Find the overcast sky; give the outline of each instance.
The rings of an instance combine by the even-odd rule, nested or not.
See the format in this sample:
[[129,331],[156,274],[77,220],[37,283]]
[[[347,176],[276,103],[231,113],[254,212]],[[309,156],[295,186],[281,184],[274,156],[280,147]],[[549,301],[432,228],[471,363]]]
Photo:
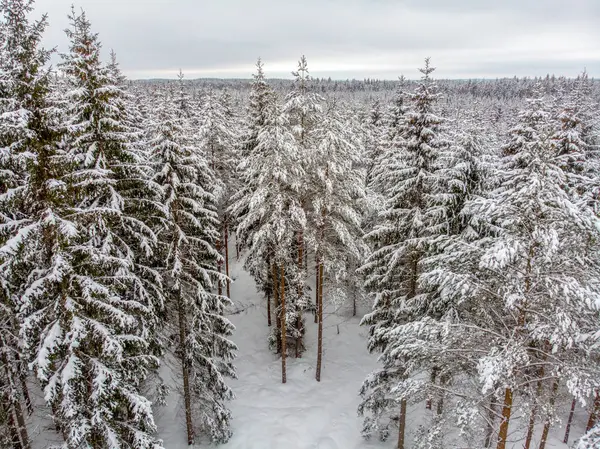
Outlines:
[[371,77],[393,79],[402,74],[409,78],[416,78],[424,57],[430,56],[438,78],[459,78],[545,75],[550,74],[575,76],[586,67],[591,76],[600,77],[600,0],[37,0],[36,11],[49,13],[50,26],[46,34],[45,45],[66,52],[68,43],[63,31],[68,25],[67,15],[72,3],[86,11],[94,30],[100,34],[105,54],[114,49],[125,73],[131,78],[173,78],[181,67],[187,78],[206,77],[250,77],[257,57],[262,57],[268,77],[289,77],[300,55],[306,54],[312,76],[342,79]]

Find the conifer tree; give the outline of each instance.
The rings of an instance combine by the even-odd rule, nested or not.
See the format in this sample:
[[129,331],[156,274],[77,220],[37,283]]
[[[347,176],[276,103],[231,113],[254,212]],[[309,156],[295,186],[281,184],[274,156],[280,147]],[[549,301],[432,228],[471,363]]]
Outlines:
[[26,381],[26,353],[19,335],[21,328],[18,314],[23,284],[27,282],[27,269],[38,266],[34,260],[38,254],[31,253],[17,259],[27,234],[40,230],[34,226],[40,212],[40,202],[45,200],[52,183],[53,174],[50,159],[53,153],[56,135],[52,128],[53,113],[49,98],[50,90],[50,74],[46,66],[51,54],[40,46],[40,42],[47,24],[47,16],[32,22],[29,17],[33,10],[34,2],[21,0],[4,0],[0,5],[3,20],[0,26],[0,257],[0,392],[0,441],[13,447],[30,448],[30,443],[25,417],[27,412],[32,413],[33,409]]
[[213,442],[226,442],[231,435],[230,426],[231,414],[224,403],[233,398],[233,393],[225,382],[224,377],[237,377],[232,362],[237,348],[228,338],[235,328],[224,315],[226,306],[230,304],[228,298],[212,292],[214,285],[224,280],[224,276],[216,271],[221,257],[216,247],[219,237],[219,225],[215,197],[211,190],[214,183],[214,174],[200,150],[190,145],[190,134],[183,111],[166,103],[161,109],[153,138],[150,142],[152,162],[155,168],[154,182],[161,186],[166,217],[159,235],[162,259],[165,260],[164,272],[166,301],[173,312],[177,338],[177,356],[180,362],[188,444],[193,444],[198,436],[207,434]]
[[[287,329],[290,319],[289,309],[286,303],[286,296],[290,288],[286,278],[296,265],[296,258],[290,249],[294,247],[295,240],[294,236],[306,226],[306,217],[300,201],[300,193],[303,188],[304,173],[301,163],[301,158],[294,135],[290,132],[287,117],[275,109],[270,115],[266,124],[258,134],[256,147],[244,163],[245,177],[249,184],[250,196],[239,199],[233,206],[234,211],[243,211],[236,232],[239,236],[243,236],[249,247],[248,263],[254,265],[253,271],[270,269],[274,294],[277,322],[272,341],[277,342],[282,358],[282,382],[286,383]],[[291,317],[297,318],[293,309]],[[270,265],[264,263],[266,259]]]
[[232,115],[230,109],[222,98],[218,98],[215,92],[211,90],[205,93],[201,106],[199,136],[198,146],[205,154],[216,177],[217,182],[214,187],[214,192],[221,225],[221,231],[222,239],[219,239],[218,246],[225,256],[226,280],[226,288],[227,296],[230,296],[230,281],[228,269],[229,265],[228,243],[231,221],[228,211],[235,185],[235,176],[236,144],[239,134],[236,118]]
[[[512,416],[517,408],[529,418],[525,445],[530,445],[536,421],[543,416],[544,423],[540,445],[545,445],[560,388],[565,388],[575,397],[583,401],[593,396],[595,382],[589,376],[595,369],[589,356],[597,327],[593,317],[598,314],[597,294],[596,219],[587,201],[581,199],[568,184],[569,175],[564,170],[563,160],[552,138],[555,127],[540,85],[519,116],[519,123],[510,131],[510,139],[504,150],[496,186],[489,192],[467,201],[464,209],[469,221],[462,243],[456,239],[437,260],[438,270],[432,274],[441,288],[440,295],[460,309],[460,320],[454,324],[455,340],[447,339],[440,352],[450,356],[458,347],[467,364],[463,369],[479,375],[482,397],[473,392],[472,401],[492,416],[500,412],[496,448],[506,448]],[[494,410],[493,403],[500,400],[501,410]],[[492,432],[487,431],[486,444],[490,445]],[[455,363],[451,357],[444,357],[445,364]],[[478,427],[474,421],[466,427]]]
[[[426,59],[421,82],[410,96],[410,109],[404,115],[402,127],[394,137],[387,162],[375,179],[385,193],[386,205],[380,216],[380,223],[365,237],[375,245],[375,249],[361,270],[367,274],[366,286],[375,297],[373,311],[364,317],[362,323],[370,326],[369,350],[382,350],[382,369],[371,374],[364,382],[360,394],[365,398],[359,408],[361,414],[368,414],[364,424],[363,435],[368,436],[377,431],[384,440],[388,437],[390,417],[398,416],[399,430],[398,448],[403,449],[407,400],[415,392],[411,376],[425,367],[409,363],[412,355],[400,349],[402,345],[414,338],[415,322],[431,313],[430,302],[434,296],[433,292],[419,282],[423,260],[428,254],[435,239],[447,230],[447,201],[439,167],[439,159],[447,144],[440,136],[441,119],[435,114],[435,104],[439,96],[436,86],[430,76],[434,70]],[[390,408],[396,406],[400,401],[400,415],[395,415]]]
[[[296,140],[296,145],[300,155],[300,162],[306,177],[305,184],[310,185],[312,177],[317,175],[317,148],[318,144],[317,127],[322,122],[323,114],[322,106],[323,98],[314,92],[311,85],[312,81],[304,54],[298,62],[298,70],[291,73],[295,77],[292,91],[287,94],[284,100],[283,112],[286,116],[291,131]],[[289,296],[290,300],[290,311],[292,320],[288,323],[291,336],[295,338],[296,357],[300,356],[303,349],[304,322],[303,314],[309,303],[308,293],[305,287],[307,272],[307,268],[304,264],[305,233],[308,229],[298,229],[294,245],[297,256],[297,264],[291,273],[294,286]],[[311,208],[315,199],[310,189],[306,189],[299,197],[299,201],[305,211],[307,219],[307,225],[312,227],[311,232],[316,232],[315,222],[319,219]],[[316,272],[317,298],[318,302],[319,276]],[[317,310],[320,305],[316,304]]]
[[[39,152],[38,160],[48,164],[41,188],[33,175],[27,186],[30,192],[39,192],[35,220],[14,237],[12,247],[20,252],[15,259],[31,264],[22,268],[30,272],[21,288],[20,301],[25,346],[33,355],[33,366],[44,388],[45,398],[52,408],[53,418],[68,447],[128,447],[137,448],[160,447],[160,442],[152,436],[156,429],[150,403],[139,391],[141,383],[158,363],[149,347],[153,317],[150,294],[134,271],[135,253],[150,249],[154,235],[144,223],[126,213],[126,198],[120,193],[127,191],[125,168],[129,161],[120,121],[111,102],[113,89],[99,60],[99,44],[84,13],[77,15],[73,12],[70,18],[72,27],[67,33],[71,41],[71,53],[65,56],[62,68],[67,75],[69,85],[68,122],[60,127],[69,130],[59,151]],[[41,252],[42,264],[38,253],[34,261],[30,255]]]
[[[271,120],[275,110],[275,94],[266,82],[263,69],[263,64],[259,57],[257,64],[257,73],[253,75],[253,80],[246,113],[246,120],[243,137],[239,150],[240,161],[237,167],[237,172],[239,179],[239,190],[232,197],[230,211],[233,220],[237,225],[249,211],[253,190],[256,186],[255,173],[249,163],[258,153],[259,135]],[[252,275],[259,290],[267,297],[267,322],[270,327],[272,323],[272,313],[271,308],[274,289],[270,258],[271,251],[264,253],[257,254],[251,253],[247,257],[245,267]],[[236,232],[236,240],[248,248],[251,244],[246,234],[240,234],[239,228]]]
[[358,169],[362,162],[360,145],[351,129],[347,129],[338,113],[332,110],[323,117],[323,121],[315,130],[318,146],[315,150],[315,165],[311,171],[313,175],[310,189],[312,220],[306,234],[307,241],[316,254],[318,270],[318,286],[317,309],[318,328],[316,376],[317,382],[321,379],[323,332],[323,291],[326,280],[331,292],[342,290],[342,294],[346,294],[341,287],[347,285],[348,277],[353,277],[355,268],[367,251],[361,240],[361,214],[360,207],[364,205],[364,181]]

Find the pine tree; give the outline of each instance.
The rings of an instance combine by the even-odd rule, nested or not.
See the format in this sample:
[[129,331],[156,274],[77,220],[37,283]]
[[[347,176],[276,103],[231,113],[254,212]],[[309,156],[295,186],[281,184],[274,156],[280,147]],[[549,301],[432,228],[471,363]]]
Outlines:
[[199,139],[198,146],[205,153],[209,160],[211,168],[215,172],[217,182],[214,189],[221,226],[222,239],[219,239],[218,245],[225,255],[226,281],[226,288],[227,296],[230,296],[228,241],[231,223],[228,211],[235,185],[234,177],[235,173],[236,148],[235,144],[238,139],[239,131],[236,118],[232,116],[231,111],[226,102],[223,98],[218,98],[213,90],[206,92],[201,106]]
[[[274,93],[265,80],[262,61],[257,60],[257,73],[253,75],[253,80],[246,113],[246,120],[243,137],[239,150],[240,160],[237,169],[239,187],[237,192],[233,194],[229,212],[237,226],[249,211],[252,194],[252,189],[256,187],[256,176],[248,162],[257,156],[260,134],[271,120],[275,105],[275,97]],[[267,307],[268,325],[271,326],[271,301],[274,290],[273,279],[269,254],[250,254],[245,267],[252,275],[259,290],[267,297]],[[252,243],[248,241],[248,235],[240,234],[239,228],[236,232],[236,240],[248,247]]]
[[362,233],[360,207],[364,205],[365,194],[363,189],[364,181],[358,169],[362,162],[360,145],[351,129],[347,129],[343,120],[335,111],[331,110],[324,116],[324,120],[315,130],[317,145],[315,157],[316,164],[311,171],[313,175],[310,190],[312,221],[307,230],[306,239],[309,245],[315,252],[318,266],[318,296],[317,300],[318,340],[316,375],[317,382],[321,378],[323,331],[323,296],[324,282],[327,281],[330,292],[338,291],[343,295],[347,293],[342,289],[348,285],[348,278],[354,277],[354,269],[367,251],[360,238]]
[[237,348],[228,338],[235,328],[224,316],[225,308],[231,303],[227,298],[212,292],[215,283],[223,281],[224,276],[217,272],[217,265],[222,258],[216,248],[219,237],[219,223],[216,207],[216,201],[211,189],[214,184],[214,174],[200,151],[190,145],[189,129],[185,128],[185,119],[182,110],[174,110],[167,104],[163,108],[151,142],[153,164],[155,168],[154,181],[162,187],[166,219],[160,233],[161,254],[166,262],[164,267],[165,291],[170,310],[174,311],[178,336],[177,353],[181,366],[188,443],[193,444],[197,435],[206,433],[213,442],[226,442],[231,435],[230,426],[231,415],[224,402],[234,398],[233,393],[224,381],[225,377],[237,377],[232,362]]
[[441,120],[433,111],[439,95],[430,75],[434,70],[426,59],[425,69],[421,69],[423,76],[414,93],[410,97],[411,108],[405,113],[402,127],[394,137],[387,162],[375,179],[386,196],[386,206],[380,217],[380,223],[365,237],[375,245],[375,249],[361,270],[367,274],[366,286],[375,296],[373,312],[364,317],[362,323],[370,326],[369,350],[382,350],[382,369],[371,374],[360,389],[364,398],[358,413],[372,415],[365,419],[363,433],[366,437],[378,430],[381,438],[386,439],[389,433],[389,423],[391,408],[400,404],[398,449],[403,449],[407,399],[416,392],[411,377],[425,367],[420,365],[421,357],[416,353],[414,363],[410,363],[412,355],[401,347],[415,338],[419,320],[431,315],[430,302],[435,294],[419,282],[423,260],[428,254],[435,239],[447,230],[447,201],[439,169],[439,158],[447,143],[439,136]]
[[268,272],[272,274],[277,324],[271,341],[276,342],[282,356],[282,382],[286,383],[287,331],[290,316],[286,310],[286,289],[291,288],[285,280],[290,271],[297,266],[295,256],[290,249],[294,247],[296,233],[303,229],[306,223],[306,217],[300,201],[300,193],[303,188],[304,173],[296,140],[290,131],[286,116],[275,109],[270,115],[266,124],[258,134],[257,145],[244,164],[245,178],[249,184],[250,195],[239,199],[233,206],[234,211],[247,211],[242,214],[236,231],[249,244],[249,253],[247,261],[251,272]]
[[[462,359],[468,361],[464,371],[478,373],[482,394],[471,392],[472,403],[494,416],[493,403],[500,400],[502,418],[498,430],[497,449],[506,447],[510,421],[517,406],[529,417],[525,444],[530,445],[535,423],[540,416],[544,418],[541,447],[545,444],[560,388],[567,388],[572,395],[583,401],[593,395],[595,382],[590,382],[593,362],[589,360],[589,339],[595,332],[594,316],[598,313],[596,304],[598,262],[595,255],[596,219],[588,203],[568,187],[568,174],[564,170],[563,160],[552,138],[556,128],[540,86],[519,115],[519,122],[511,131],[494,187],[491,191],[467,201],[464,208],[469,222],[463,233],[463,242],[455,239],[438,259],[437,282],[442,288],[440,295],[460,308],[460,320],[454,324],[455,341],[448,340],[441,352],[452,355],[460,347]],[[456,363],[451,357],[445,357],[445,365]],[[486,443],[490,443],[492,431],[487,431]],[[465,427],[477,428],[476,419]]]
[[[316,175],[317,165],[317,148],[318,144],[317,128],[322,121],[323,116],[322,103],[324,99],[314,92],[311,86],[312,81],[305,56],[302,56],[298,64],[298,70],[291,73],[295,78],[292,91],[287,94],[284,100],[283,112],[286,116],[290,130],[296,140],[296,145],[299,152],[306,185],[310,185],[312,177]],[[305,330],[303,315],[310,301],[306,287],[307,267],[303,266],[304,260],[305,235],[308,229],[298,229],[295,238],[295,251],[297,255],[297,265],[289,270],[294,287],[289,295],[290,303],[289,311],[291,320],[287,324],[296,349],[295,354],[298,358],[303,351],[303,337]],[[297,198],[305,211],[308,226],[312,226],[311,232],[316,232],[315,222],[319,219],[311,208],[315,199],[309,188]],[[317,293],[319,289],[319,276],[316,272]],[[318,292],[316,296],[317,302],[319,297]],[[316,304],[317,310],[320,305]]]

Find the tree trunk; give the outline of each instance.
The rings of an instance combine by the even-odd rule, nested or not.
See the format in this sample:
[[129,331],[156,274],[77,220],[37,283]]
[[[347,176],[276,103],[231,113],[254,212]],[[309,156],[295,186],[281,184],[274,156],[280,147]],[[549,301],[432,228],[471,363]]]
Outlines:
[[[296,328],[299,334],[296,340],[295,345],[295,355],[298,359],[301,355],[302,338],[301,329],[302,320],[299,305],[297,305],[297,313]],[[302,232],[299,232],[298,237],[298,270],[299,276],[302,271],[303,267],[303,250],[304,246],[303,241],[303,236]],[[303,288],[301,280],[297,286],[298,302],[303,295]],[[304,279],[301,276],[300,279]]]
[[[3,350],[0,354],[0,360],[4,366],[7,384],[7,388],[13,393],[9,399],[8,408],[14,427],[14,418],[16,418],[16,427],[18,431],[23,449],[31,449],[28,433],[24,416],[20,401],[16,393],[15,378],[14,380],[15,373],[11,361]],[[1,342],[4,347],[6,347],[7,343],[3,337]]]
[[535,417],[537,410],[536,404],[535,406],[534,404],[531,410],[527,429],[527,432],[525,440],[524,449],[530,449],[532,439],[534,431],[535,425]]
[[189,379],[188,360],[186,344],[187,332],[187,326],[184,305],[180,293],[177,296],[179,331],[181,365],[182,369],[183,385],[184,403],[185,409],[186,429],[188,445],[192,445],[194,442],[194,437],[192,421],[191,400],[191,392]]
[[595,396],[595,400],[592,408],[586,428],[586,432],[587,432],[593,428],[596,423],[598,418],[598,414],[600,413],[600,391],[596,390]]
[[319,265],[318,256],[319,255],[315,254],[315,258],[316,262],[315,267],[315,277],[316,281],[315,296],[315,308],[314,323],[318,323],[318,318],[319,296]]
[[564,438],[562,443],[567,444],[569,439],[570,431],[573,419],[576,405],[576,399],[573,399],[571,405],[570,411],[567,423]]
[[[431,371],[430,377],[431,385],[435,384],[435,380],[436,382],[438,368],[434,366]],[[432,403],[433,399],[432,398],[432,394],[429,394],[427,399],[426,402],[426,409],[431,411],[432,407]]]
[[[524,449],[529,449],[531,445],[533,435],[535,426],[535,420],[537,412],[537,404],[538,403],[534,402],[530,415],[528,426],[528,429],[525,441]],[[536,401],[540,398],[542,391],[542,381],[538,380],[537,383],[536,393],[536,397],[534,401]],[[539,379],[543,377],[544,373],[544,369],[542,365],[539,374]]]
[[494,401],[494,395],[490,399],[490,406],[488,412],[488,421],[486,431],[486,435],[484,445],[486,449],[491,447],[492,439],[494,428],[494,424],[496,413],[496,405]]
[[[18,352],[14,352],[15,361],[18,366],[19,374],[19,378],[21,386],[22,395],[29,415],[33,415],[33,408],[28,388],[26,381],[26,376],[20,356]],[[13,329],[17,329],[17,324],[13,318],[12,323]]]
[[[217,240],[216,244],[216,248],[218,252],[221,256],[222,253],[221,248],[221,241]],[[222,285],[220,279],[217,284],[218,284],[218,295],[221,296],[222,294]],[[218,272],[221,273],[222,271],[222,262],[223,261],[219,260],[218,265]]]
[[273,264],[272,269],[272,275],[274,303],[275,310],[276,324],[276,352],[277,354],[281,353],[281,313],[282,312],[278,311],[279,307],[279,293],[278,270],[276,264]]
[[[508,387],[505,390],[505,395],[502,412],[502,418],[498,435],[497,449],[505,449],[506,445],[513,402],[513,392],[512,388]],[[532,243],[529,248],[526,267],[525,286],[525,295],[529,294],[531,283],[532,260],[534,253],[534,247]],[[517,324],[517,333],[520,333],[526,322],[525,308],[524,305],[520,308]]]
[[285,384],[287,379],[286,374],[286,355],[287,350],[286,343],[287,339],[286,332],[286,319],[285,284],[285,278],[284,267],[282,266],[280,270],[280,275],[281,287],[280,291],[281,303],[281,349],[282,371],[282,383]]
[[399,427],[398,442],[397,449],[404,449],[405,432],[406,422],[406,415],[407,403],[406,399],[401,399],[401,406],[399,418]]
[[[436,411],[437,415],[442,415],[443,411],[444,401],[444,392],[442,391],[441,390],[437,405]],[[447,375],[444,375],[440,376],[440,385],[443,385],[442,386],[446,384],[448,379]]]
[[318,344],[317,355],[316,376],[316,380],[320,382],[321,378],[322,358],[323,334],[323,265],[322,260],[319,265],[318,278],[319,282],[318,295],[319,300],[317,313],[318,317]]
[[231,299],[230,289],[229,266],[229,262],[228,239],[228,225],[226,220],[224,227],[224,236],[225,258],[225,266],[227,279],[226,284],[226,289],[227,297]]
[[270,327],[272,326],[271,315],[271,296],[269,291],[267,294],[267,315],[268,327]]
[[14,416],[9,398],[10,394],[6,391],[9,389],[7,383],[8,379],[5,380],[1,374],[0,377],[0,392],[5,392],[0,398],[0,417],[5,418],[10,437],[11,449],[22,449],[20,438],[17,427],[15,423]]
[[539,446],[539,449],[545,449],[550,427],[550,422],[552,415],[557,393],[558,389],[558,379],[555,379],[552,388],[551,397],[550,395],[549,404],[550,408],[549,409],[545,420],[542,434]]
[[498,437],[497,449],[506,449],[506,442],[508,434],[508,430],[510,419],[512,407],[513,399],[513,393],[512,389],[507,387],[505,390],[505,395],[503,407],[502,412],[502,420],[500,426]]

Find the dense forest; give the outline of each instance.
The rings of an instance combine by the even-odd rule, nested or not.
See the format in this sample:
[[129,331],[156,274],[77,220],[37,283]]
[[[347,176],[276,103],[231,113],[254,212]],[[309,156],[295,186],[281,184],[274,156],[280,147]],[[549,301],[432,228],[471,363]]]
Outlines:
[[[233,434],[237,343],[251,337],[233,327],[230,262],[241,257],[266,313],[263,344],[280,363],[280,381],[286,384],[289,364],[306,356],[308,324],[316,323],[316,355],[312,383],[338,374],[324,370],[328,355],[323,349],[324,307],[335,303],[359,318],[367,336],[363,345],[377,355],[378,368],[354,387],[365,440],[400,449],[497,448],[600,447],[600,159],[598,153],[599,85],[584,72],[574,80],[560,77],[436,81],[433,64],[427,57],[422,68],[395,81],[314,79],[302,55],[291,80],[267,79],[260,58],[251,80],[186,80],[184,72],[170,80],[128,81],[122,74],[114,52],[106,53],[83,10],[71,9],[68,49],[46,50],[41,45],[48,18],[32,19],[34,0],[1,0],[0,41],[0,448],[29,449],[37,447],[166,449],[154,417],[171,393],[179,396],[187,444],[226,443]],[[585,411],[584,435],[569,433],[579,418],[576,409]],[[413,410],[428,411],[416,428],[406,424]],[[34,442],[33,433],[51,434],[60,444]],[[549,434],[559,427],[563,446],[551,445]],[[60,63],[49,63],[58,51]],[[47,417],[42,426],[34,417]]]

